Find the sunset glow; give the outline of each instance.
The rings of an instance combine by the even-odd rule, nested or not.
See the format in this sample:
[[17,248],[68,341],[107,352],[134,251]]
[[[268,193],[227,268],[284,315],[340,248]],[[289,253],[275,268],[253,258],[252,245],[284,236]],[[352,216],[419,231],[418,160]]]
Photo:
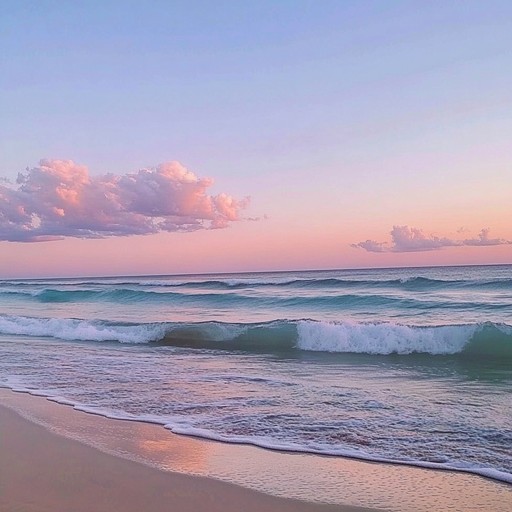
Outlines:
[[512,8],[509,2],[435,4],[422,2],[392,3],[342,2],[235,2],[198,9],[162,2],[132,7],[116,1],[92,6],[74,4],[7,2],[0,9],[0,43],[4,57],[0,69],[0,278],[17,277],[193,273],[336,268],[512,263],[512,167],[510,148],[512,93]]

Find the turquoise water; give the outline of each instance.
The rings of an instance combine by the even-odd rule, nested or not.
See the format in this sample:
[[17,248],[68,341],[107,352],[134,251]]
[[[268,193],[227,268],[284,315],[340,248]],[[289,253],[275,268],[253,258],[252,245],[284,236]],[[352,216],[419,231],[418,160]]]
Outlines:
[[43,395],[97,414],[158,423],[178,433],[275,448],[468,471],[512,483],[512,266],[484,266],[177,276],[158,276],[0,281],[0,385]]

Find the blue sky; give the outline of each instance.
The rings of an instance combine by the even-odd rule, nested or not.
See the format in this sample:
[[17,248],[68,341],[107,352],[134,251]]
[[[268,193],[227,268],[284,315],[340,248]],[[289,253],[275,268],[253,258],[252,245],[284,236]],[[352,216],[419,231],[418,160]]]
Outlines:
[[[301,228],[308,246],[308,233],[325,234],[325,245],[338,236],[341,258],[333,254],[318,259],[316,265],[350,266],[358,262],[349,244],[368,238],[386,237],[394,224],[416,226],[430,233],[450,234],[464,226],[475,233],[489,226],[498,237],[512,237],[504,218],[509,212],[504,192],[511,184],[510,140],[512,131],[512,2],[362,2],[336,1],[124,2],[3,1],[0,9],[0,176],[14,181],[18,172],[37,166],[41,158],[70,159],[89,168],[91,175],[109,173],[122,174],[175,159],[199,175],[215,178],[214,190],[252,198],[249,217],[268,216],[263,228],[245,223],[232,230],[266,231],[269,251],[275,238],[290,233],[298,240]],[[367,264],[404,264],[403,260],[371,260]],[[314,257],[294,265],[315,266]],[[467,261],[458,254],[449,261]],[[177,236],[169,243],[182,243]]]

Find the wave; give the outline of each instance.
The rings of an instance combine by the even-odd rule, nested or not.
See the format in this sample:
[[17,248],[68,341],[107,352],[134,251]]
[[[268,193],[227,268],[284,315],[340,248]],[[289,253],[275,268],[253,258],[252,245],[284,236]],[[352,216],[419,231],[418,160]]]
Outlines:
[[[306,307],[317,308],[331,308],[373,307],[394,305],[405,308],[432,308],[440,305],[432,301],[410,298],[393,297],[384,295],[354,294],[295,296],[289,294],[285,296],[279,296],[275,294],[261,295],[250,295],[234,292],[204,292],[198,293],[171,291],[150,291],[133,288],[118,288],[116,289],[91,289],[67,290],[55,289],[25,290],[0,289],[0,295],[25,297],[37,302],[48,303],[98,302],[96,301],[113,302],[117,304],[142,303],[161,303],[198,304],[205,305],[212,304],[216,307],[223,306],[274,306],[296,308]],[[448,308],[466,307],[481,307],[480,303],[452,303],[442,304]]]
[[0,315],[0,334],[6,334],[37,337],[47,337],[71,341],[97,341],[101,342],[112,341],[123,343],[148,343],[159,339],[165,336],[166,324],[162,323],[135,324],[125,323],[112,323],[101,321],[90,321],[77,319],[45,318],[5,315]]
[[207,322],[191,323],[167,322],[142,324],[130,323],[116,323],[75,319],[40,318],[0,315],[0,334],[55,338],[70,341],[113,342],[136,344],[152,344],[197,349],[212,349],[235,350],[263,353],[302,351],[377,355],[406,354],[453,355],[475,358],[483,357],[512,359],[512,326],[487,322],[478,324],[423,326],[405,325],[389,323],[325,322],[310,320],[279,320],[261,323],[237,323]]
[[482,324],[444,325],[429,327],[404,325],[385,323],[349,323],[299,322],[297,347],[303,350],[331,352],[359,353],[377,355],[386,355],[395,354],[404,355],[415,354],[448,355],[462,354],[466,356],[512,357],[512,327],[505,324],[496,324],[488,322]]
[[[450,471],[475,475],[501,482],[512,484],[512,475],[505,470],[454,460],[438,462],[401,456],[397,454],[382,455],[374,454],[358,446],[341,447],[318,443],[313,446],[309,443],[301,443],[274,438],[270,435],[228,434],[216,431],[211,428],[205,428],[194,426],[189,422],[177,418],[161,417],[151,414],[136,414],[110,408],[87,405],[77,400],[72,400],[45,390],[40,390],[25,386],[16,379],[8,379],[4,382],[0,382],[0,388],[5,388],[17,393],[22,393],[45,398],[51,402],[71,407],[77,411],[110,419],[159,425],[175,434],[232,444],[249,445],[270,450],[291,453],[300,453],[339,457],[372,462],[395,464],[412,467]],[[28,418],[32,421],[40,422],[32,418]]]
[[137,279],[129,280],[117,279],[66,281],[2,281],[2,285],[21,289],[36,286],[45,287],[85,287],[89,286],[106,287],[131,287],[135,289],[146,288],[204,288],[216,290],[221,289],[241,289],[248,288],[271,287],[310,288],[391,288],[421,291],[444,288],[459,288],[512,289],[512,278],[499,278],[483,280],[457,279],[453,280],[436,279],[419,276],[413,276],[404,278],[388,279],[346,279],[337,277],[323,278],[268,277],[264,278],[244,278],[202,279],[195,278],[191,280],[183,279]]
[[286,294],[251,294],[232,291],[217,292],[211,291],[200,292],[161,290],[144,290],[133,288],[81,289],[44,289],[32,290],[0,289],[0,296],[16,297],[46,304],[59,303],[69,303],[104,302],[118,304],[174,304],[207,307],[263,307],[301,309],[341,310],[346,309],[391,307],[406,310],[416,309],[426,311],[438,308],[457,310],[465,310],[469,308],[476,310],[484,309],[492,306],[493,310],[507,309],[510,307],[508,302],[488,304],[484,302],[453,300],[440,300],[433,297],[429,299],[424,296],[404,296],[388,294],[352,293],[295,295],[290,293]]
[[250,301],[254,298],[233,293],[233,294],[226,293],[222,294],[210,293],[185,293],[166,291],[147,291],[134,288],[112,288],[107,289],[75,289],[71,290],[53,289],[25,290],[0,289],[0,294],[28,296],[37,302],[48,303],[103,301],[120,303],[186,301],[190,302],[214,300],[218,302],[226,303]]

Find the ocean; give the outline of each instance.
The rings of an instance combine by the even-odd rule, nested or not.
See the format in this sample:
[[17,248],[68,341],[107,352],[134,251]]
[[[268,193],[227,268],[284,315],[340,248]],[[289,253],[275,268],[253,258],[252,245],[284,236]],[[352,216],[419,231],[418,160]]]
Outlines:
[[314,271],[231,274],[0,280],[0,386],[43,396],[87,412],[109,417],[160,424],[175,433],[234,443],[251,444],[266,448],[346,457],[468,472],[512,484],[512,265]]

